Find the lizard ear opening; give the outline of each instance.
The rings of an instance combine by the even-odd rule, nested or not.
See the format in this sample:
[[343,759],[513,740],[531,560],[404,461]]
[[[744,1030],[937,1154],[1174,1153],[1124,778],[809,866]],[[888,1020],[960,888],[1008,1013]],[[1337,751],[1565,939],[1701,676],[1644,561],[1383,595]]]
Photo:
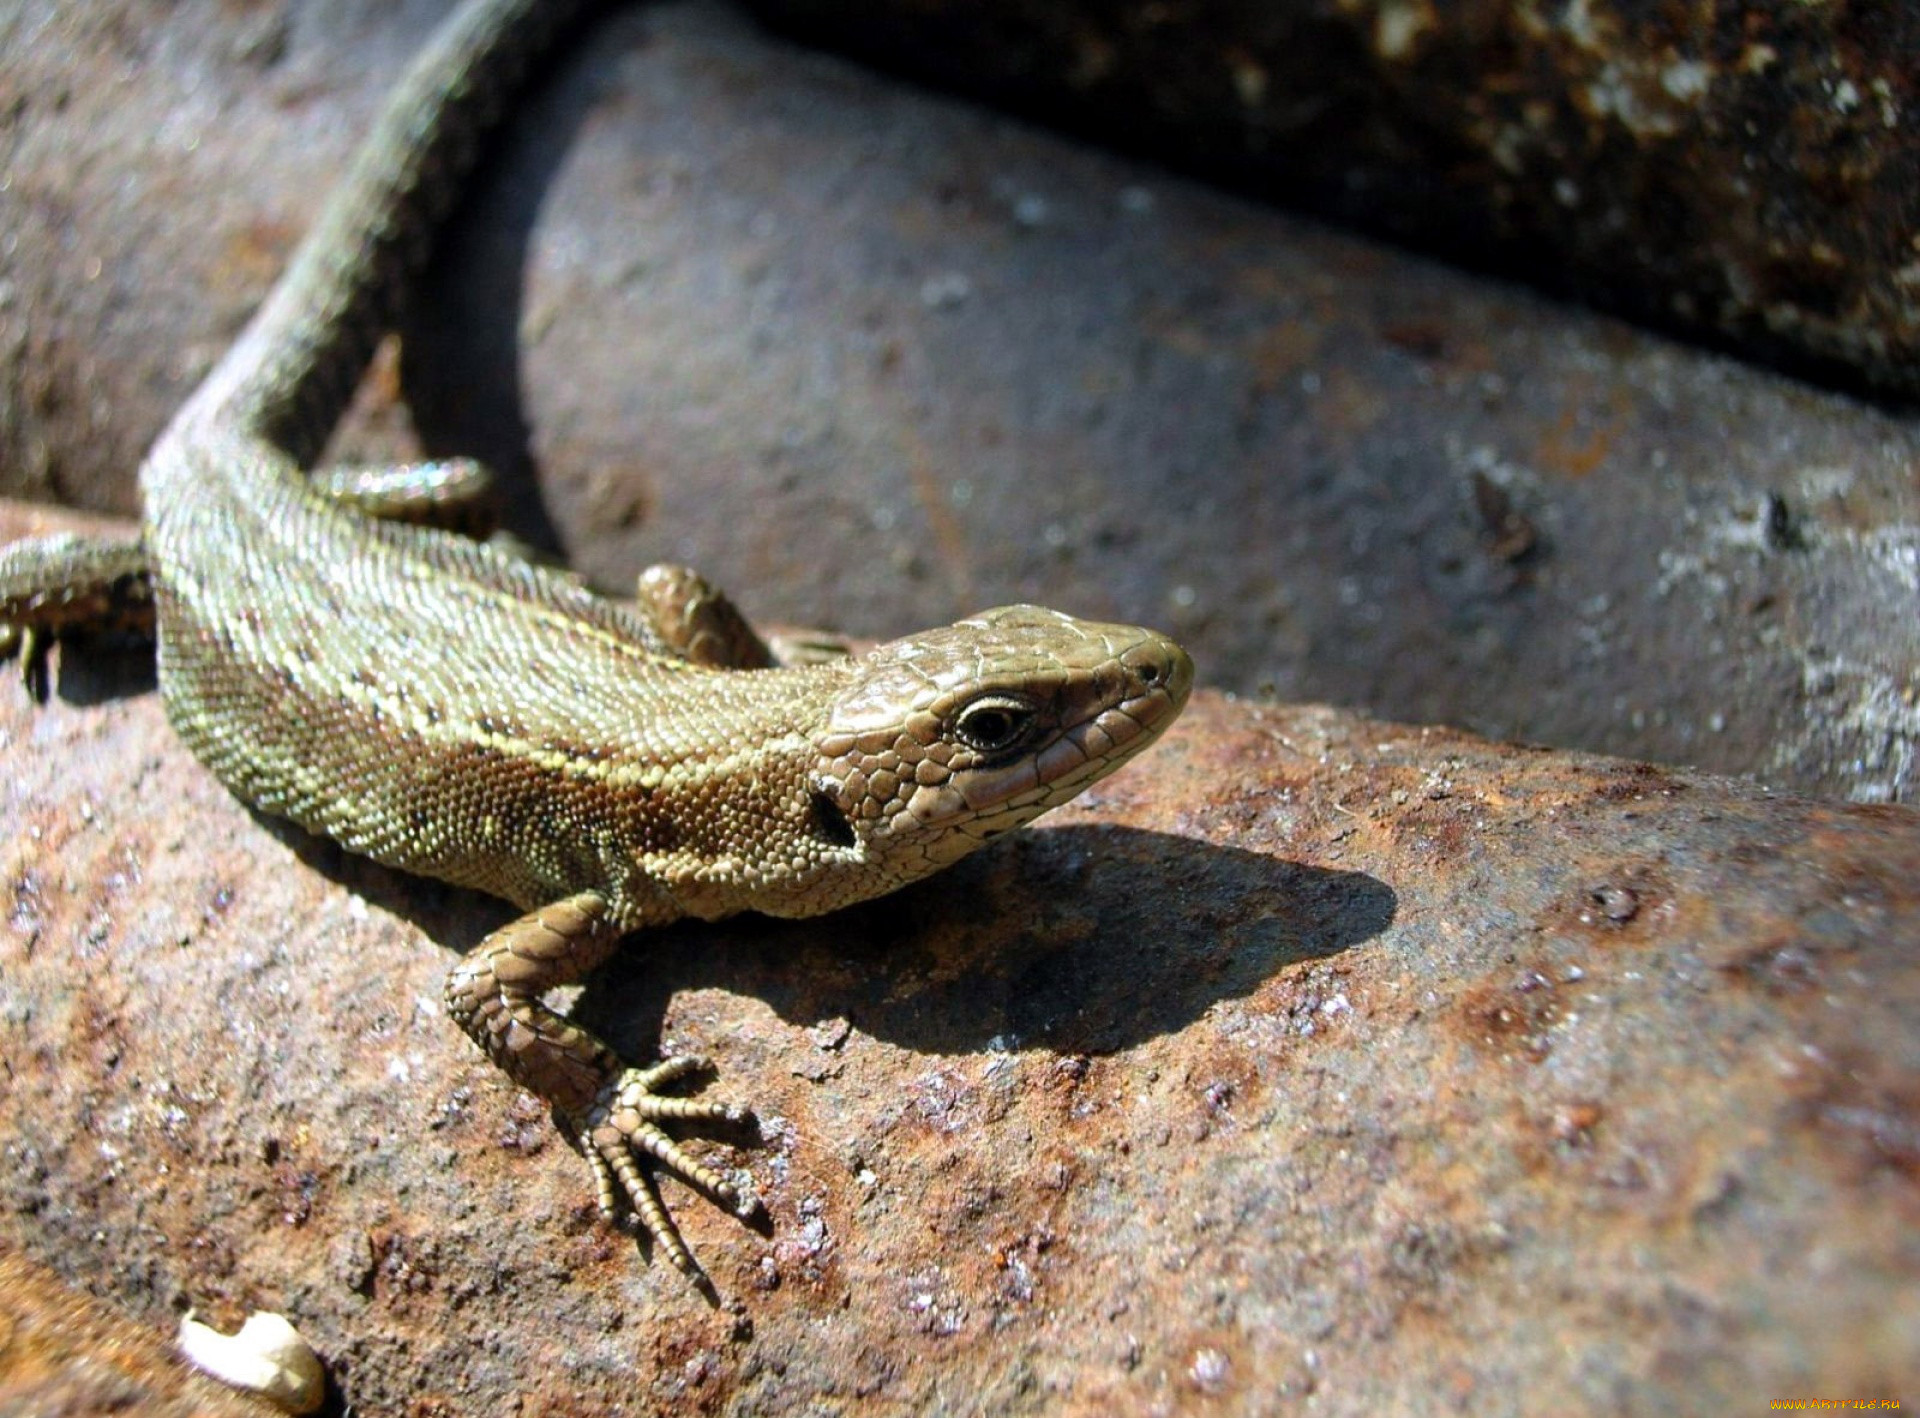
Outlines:
[[856,836],[851,823],[843,811],[830,795],[816,788],[810,795],[811,815],[816,832],[825,841],[838,848],[849,849],[856,845]]

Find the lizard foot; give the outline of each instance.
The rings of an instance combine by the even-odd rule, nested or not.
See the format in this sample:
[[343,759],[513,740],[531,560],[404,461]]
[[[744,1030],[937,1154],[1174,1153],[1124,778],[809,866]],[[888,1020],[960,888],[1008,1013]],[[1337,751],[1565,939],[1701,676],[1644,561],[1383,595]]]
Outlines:
[[57,535],[22,540],[0,547],[0,661],[18,655],[31,697],[43,703],[49,692],[48,651],[57,638],[77,631],[125,631],[151,638],[154,631],[154,601],[145,550],[137,537]]
[[644,1069],[628,1068],[608,1081],[588,1106],[569,1121],[594,1172],[601,1212],[615,1222],[629,1210],[677,1269],[696,1278],[700,1270],[659,1197],[654,1180],[640,1164],[644,1156],[748,1220],[761,1210],[761,1201],[688,1154],[658,1124],[667,1121],[742,1123],[751,1113],[737,1106],[660,1094],[658,1088],[709,1066],[704,1059],[683,1055]]

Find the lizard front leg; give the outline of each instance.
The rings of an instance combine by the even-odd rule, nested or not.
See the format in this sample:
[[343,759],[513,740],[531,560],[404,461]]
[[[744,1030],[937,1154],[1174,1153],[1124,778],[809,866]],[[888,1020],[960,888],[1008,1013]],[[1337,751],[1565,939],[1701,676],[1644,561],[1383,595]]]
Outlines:
[[700,1272],[641,1163],[647,1157],[746,1218],[758,1211],[759,1202],[683,1151],[659,1124],[667,1121],[740,1122],[748,1117],[745,1109],[660,1094],[660,1087],[707,1066],[704,1059],[673,1057],[646,1069],[630,1068],[601,1038],[546,1008],[539,996],[588,972],[610,956],[623,933],[607,920],[607,899],[588,891],[533,911],[488,936],[449,973],[445,993],[451,1016],[508,1076],[553,1106],[594,1169],[600,1210],[612,1221],[628,1208],[676,1267],[692,1277]]
[[747,669],[816,664],[846,659],[851,652],[846,641],[823,635],[777,635],[768,640],[757,633],[731,599],[704,577],[686,566],[662,563],[645,569],[637,581],[636,602],[668,646],[694,664],[711,668]]
[[635,600],[668,646],[693,663],[711,668],[754,669],[773,667],[777,662],[774,653],[728,597],[698,572],[682,565],[662,563],[647,567],[637,580]]

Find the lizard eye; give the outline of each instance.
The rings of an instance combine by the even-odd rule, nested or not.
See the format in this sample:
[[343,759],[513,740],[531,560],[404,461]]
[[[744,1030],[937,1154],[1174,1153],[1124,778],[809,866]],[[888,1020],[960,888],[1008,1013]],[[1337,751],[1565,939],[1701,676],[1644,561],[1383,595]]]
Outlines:
[[954,723],[955,735],[968,747],[978,752],[992,754],[1007,751],[1021,742],[1034,721],[1036,711],[1026,701],[1009,696],[991,695],[973,701],[960,711]]

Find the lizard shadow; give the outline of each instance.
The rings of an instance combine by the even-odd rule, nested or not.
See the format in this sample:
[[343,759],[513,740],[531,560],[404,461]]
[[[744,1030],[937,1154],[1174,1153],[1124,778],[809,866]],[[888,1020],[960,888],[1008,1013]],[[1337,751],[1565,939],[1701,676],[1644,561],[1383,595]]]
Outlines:
[[[751,915],[716,923],[689,922],[637,935],[582,986],[571,1013],[633,1061],[655,1056],[670,1000],[680,992],[712,990],[760,999],[788,1022],[807,1026],[840,1019],[900,1047],[933,1056],[1038,1046],[1063,1054],[1108,1055],[1185,1028],[1221,1000],[1247,996],[1291,965],[1339,954],[1383,933],[1396,917],[1395,891],[1372,875],[1312,866],[1257,852],[1141,829],[1074,825],[1018,833],[940,874],[888,896],[810,920],[786,921]],[[515,913],[475,892],[391,871],[257,811],[255,818],[312,868],[414,924],[451,950],[464,952]]]
[[158,691],[157,667],[152,639],[128,633],[107,632],[62,637],[48,666],[48,693],[69,705],[93,707]]
[[512,121],[490,139],[488,158],[459,201],[400,315],[402,391],[427,457],[473,456],[493,471],[500,523],[536,552],[556,556],[563,548],[538,478],[521,386],[525,281],[538,214],[546,192],[595,105],[595,93],[633,38],[630,30],[578,19],[573,26],[595,30],[590,42],[561,44],[566,56],[530,86]]
[[1185,1028],[1221,999],[1246,996],[1291,964],[1338,954],[1380,934],[1393,922],[1398,900],[1388,885],[1364,873],[1331,870],[1155,831],[1076,825],[1019,834],[922,884],[817,920],[783,923],[753,916],[715,926],[676,927],[633,943],[587,986],[574,1012],[630,1057],[647,1057],[672,993],[710,988],[754,996],[794,1024],[846,1019],[864,1032],[919,1053],[944,1054],[1039,1046],[1064,1054],[1110,1054]]

